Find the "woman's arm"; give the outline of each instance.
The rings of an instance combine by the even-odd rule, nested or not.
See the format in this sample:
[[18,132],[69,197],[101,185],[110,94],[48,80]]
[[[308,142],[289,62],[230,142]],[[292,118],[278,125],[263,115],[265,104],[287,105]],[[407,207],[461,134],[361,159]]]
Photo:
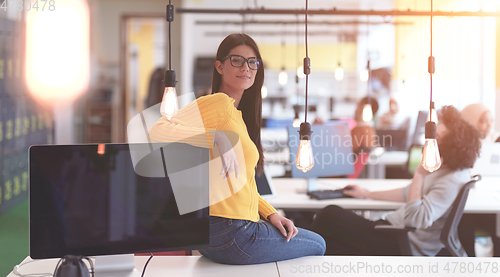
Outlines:
[[410,187],[406,201],[406,203],[416,200],[422,199],[423,195],[422,193],[423,189],[423,185],[425,177],[430,173],[424,169],[421,164],[419,164],[416,169]]
[[344,194],[350,196],[357,198],[367,198],[377,200],[393,201],[400,202],[404,202],[403,193],[403,188],[393,189],[394,190],[376,191],[369,191],[362,188],[357,185],[347,185],[344,189]]

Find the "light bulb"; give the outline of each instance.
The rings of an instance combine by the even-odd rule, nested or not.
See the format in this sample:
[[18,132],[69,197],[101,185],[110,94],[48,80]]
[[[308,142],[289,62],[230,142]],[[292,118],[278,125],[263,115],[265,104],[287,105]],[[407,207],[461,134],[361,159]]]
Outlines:
[[440,168],[441,164],[441,159],[439,153],[438,145],[436,139],[427,139],[426,138],[425,143],[423,150],[422,163],[422,167],[426,170],[430,172],[433,172]]
[[300,132],[299,130],[300,138],[300,142],[295,163],[296,167],[303,172],[306,172],[313,168],[314,164],[314,158],[310,139],[311,133],[311,126],[308,122],[304,122],[300,124]]
[[439,169],[441,165],[441,159],[436,138],[436,123],[432,122],[433,121],[428,121],[425,125],[425,144],[424,144],[422,160],[421,164],[424,169],[430,172],[433,172]]
[[339,66],[336,68],[335,73],[335,78],[337,81],[341,81],[342,80],[344,76],[344,72],[343,68],[342,68],[339,63]]
[[299,118],[297,117],[296,117],[293,122],[293,127],[297,128],[300,127],[300,123],[301,123]]
[[296,167],[303,172],[306,172],[313,168],[314,164],[314,159],[312,150],[311,141],[309,140],[300,140],[300,144],[298,150],[296,162]]
[[261,95],[264,100],[266,98],[268,94],[268,90],[267,87],[263,85],[261,89]]
[[304,66],[299,66],[297,69],[297,76],[302,79],[303,78],[307,75],[304,74],[303,67]]
[[284,68],[282,68],[279,74],[278,79],[278,83],[283,86],[284,84],[285,86],[288,80],[288,76],[287,73]]
[[163,98],[162,97],[162,102],[160,108],[160,112],[162,116],[167,118],[169,120],[175,116],[178,112],[178,102],[175,87],[165,87]]
[[363,121],[368,122],[372,120],[373,116],[372,108],[370,104],[365,104],[363,110],[362,117]]
[[364,82],[368,81],[369,77],[369,74],[368,69],[363,69],[360,73],[360,75],[359,76],[361,81]]

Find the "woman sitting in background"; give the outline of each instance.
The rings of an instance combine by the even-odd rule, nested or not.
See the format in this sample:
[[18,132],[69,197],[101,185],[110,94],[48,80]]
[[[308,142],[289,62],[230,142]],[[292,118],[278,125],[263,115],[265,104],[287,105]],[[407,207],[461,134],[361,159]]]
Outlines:
[[[474,245],[475,245],[476,230],[483,233],[483,234],[491,236],[493,243],[493,257],[500,257],[500,238],[496,236],[496,227],[495,222],[496,218],[496,214],[464,214],[458,226],[458,232],[459,238],[468,256],[476,256]],[[480,103],[476,103],[466,106],[461,112],[463,119],[476,128],[479,132],[484,142],[494,142],[499,139],[500,134],[491,131],[492,122],[493,120],[490,110],[484,105]]]
[[442,160],[442,167],[433,173],[427,172],[420,164],[417,168],[414,177],[409,185],[403,188],[385,191],[368,191],[356,185],[349,185],[344,188],[344,193],[352,197],[391,201],[406,202],[402,207],[391,213],[385,215],[381,220],[371,221],[357,215],[351,211],[343,209],[337,206],[329,206],[319,212],[316,217],[312,229],[324,237],[327,244],[326,255],[402,255],[397,241],[392,234],[373,229],[378,224],[392,225],[400,227],[406,226],[417,228],[408,234],[413,255],[435,256],[444,246],[440,240],[440,234],[451,206],[463,185],[470,180],[469,170],[473,165],[478,155],[481,145],[478,131],[464,121],[457,110],[451,106],[444,106],[441,111],[437,131],[437,139]]
[[492,131],[493,119],[491,112],[486,106],[480,103],[477,103],[466,106],[461,112],[462,118],[474,127],[479,131],[482,139],[486,142],[493,142],[497,141],[500,137],[500,133],[498,132]]

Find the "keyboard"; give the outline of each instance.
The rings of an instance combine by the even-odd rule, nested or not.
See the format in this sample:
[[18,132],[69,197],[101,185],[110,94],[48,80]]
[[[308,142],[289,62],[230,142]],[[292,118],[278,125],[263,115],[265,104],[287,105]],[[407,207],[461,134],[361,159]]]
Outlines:
[[343,193],[343,189],[337,189],[335,190],[323,190],[311,191],[307,193],[311,198],[312,199],[316,199],[321,200],[326,199],[345,198],[353,198],[350,196],[346,195]]

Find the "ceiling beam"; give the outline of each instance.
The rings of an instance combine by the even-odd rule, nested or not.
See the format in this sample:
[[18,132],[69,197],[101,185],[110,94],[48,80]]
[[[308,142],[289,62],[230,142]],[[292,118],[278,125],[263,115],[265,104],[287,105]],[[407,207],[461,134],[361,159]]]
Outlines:
[[[431,12],[427,11],[397,10],[378,11],[372,10],[339,10],[335,8],[328,10],[323,9],[315,10],[308,10],[308,15],[354,15],[377,16],[430,16]],[[201,9],[181,8],[177,8],[176,13],[192,13],[215,14],[238,14],[242,15],[249,14],[266,14],[299,15],[305,14],[305,9],[267,9],[263,8],[259,9]],[[458,12],[450,11],[436,11],[432,12],[432,16],[440,16],[453,17],[457,16],[464,17],[500,17],[500,12],[485,12],[480,10],[476,12],[464,11],[456,11]]]
[[[306,21],[257,21],[253,20],[247,21],[214,21],[200,20],[195,22],[195,24],[200,25],[239,25],[246,24],[244,25],[261,24],[265,25],[268,24],[273,24],[294,25],[298,24],[300,25],[304,25]],[[398,25],[413,25],[413,22],[406,22],[401,21],[389,22],[379,22],[357,21],[308,21],[308,25],[368,25],[366,24],[373,25],[387,24]]]

